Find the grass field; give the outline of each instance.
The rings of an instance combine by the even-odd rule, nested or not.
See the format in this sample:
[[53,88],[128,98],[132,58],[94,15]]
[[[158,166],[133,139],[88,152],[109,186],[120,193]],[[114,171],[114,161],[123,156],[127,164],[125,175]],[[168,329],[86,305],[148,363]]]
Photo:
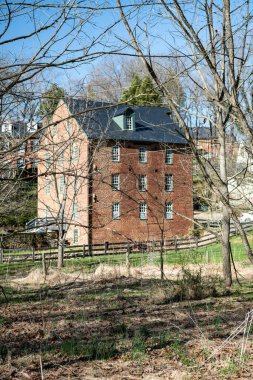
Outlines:
[[[205,247],[201,247],[197,249],[164,252],[164,265],[170,265],[203,264],[217,264],[222,262],[221,245],[217,243]],[[70,271],[81,270],[88,273],[93,273],[100,264],[109,265],[111,266],[125,264],[126,262],[126,254],[110,254],[110,255],[79,258],[65,259],[65,270]],[[36,262],[25,261],[20,263],[6,263],[0,264],[0,275],[6,277],[23,273],[27,273],[31,269],[35,267],[41,267],[41,262]],[[146,265],[160,265],[160,253],[145,252],[143,253],[131,253],[129,257],[130,267],[142,267]],[[242,262],[249,263],[248,259],[239,237],[231,237],[231,244],[234,260],[236,262]],[[51,267],[56,267],[56,260],[50,260],[47,265]],[[250,236],[251,242],[253,247],[253,237]]]

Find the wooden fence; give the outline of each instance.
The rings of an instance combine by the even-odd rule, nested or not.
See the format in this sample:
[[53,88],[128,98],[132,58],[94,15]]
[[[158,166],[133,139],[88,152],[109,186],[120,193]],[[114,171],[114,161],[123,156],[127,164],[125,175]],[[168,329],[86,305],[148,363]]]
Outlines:
[[[161,252],[162,248],[164,252],[171,251],[175,251],[191,249],[195,249],[218,242],[217,235],[209,233],[200,238],[195,237],[187,238],[181,238],[167,239],[163,241],[158,241],[120,242],[111,243],[107,242],[98,244],[86,245],[80,245],[66,246],[64,256],[65,259],[98,256],[131,253]],[[57,258],[57,247],[53,248],[41,248],[36,250],[35,248],[17,249],[0,249],[0,263],[9,263],[31,261],[37,261],[55,259]],[[253,230],[253,222],[249,223],[244,223],[243,226],[246,231]],[[236,235],[237,233],[236,229],[233,225],[231,228],[231,236]],[[221,226],[217,223],[216,228]]]

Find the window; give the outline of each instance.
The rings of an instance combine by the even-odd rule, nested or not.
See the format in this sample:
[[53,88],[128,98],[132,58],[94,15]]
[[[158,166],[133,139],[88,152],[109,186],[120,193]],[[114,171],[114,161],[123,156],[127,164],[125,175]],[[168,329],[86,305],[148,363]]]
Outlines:
[[48,218],[50,214],[49,208],[50,207],[46,206],[45,211],[45,217]]
[[26,147],[26,143],[22,143],[22,144],[18,146],[17,151],[23,153],[25,152]]
[[112,190],[115,191],[119,191],[120,189],[120,175],[118,174],[112,174]]
[[132,116],[130,115],[126,115],[126,130],[132,130],[133,128]]
[[75,177],[74,182],[74,193],[76,194],[78,191],[78,179],[79,178]]
[[170,174],[165,174],[165,190],[166,192],[170,192],[173,191],[173,176]]
[[36,159],[35,158],[32,162],[32,169],[37,169],[38,164]]
[[64,152],[61,152],[59,155],[59,166],[62,167],[63,167],[64,163]]
[[62,174],[59,179],[59,193],[63,193],[64,187],[64,177]]
[[24,168],[26,164],[26,162],[24,158],[21,158],[17,159],[17,167],[20,168]]
[[48,178],[46,178],[46,194],[50,194],[50,179]]
[[45,159],[45,164],[47,171],[50,167],[50,155],[51,154],[47,153]]
[[142,163],[147,163],[147,148],[143,146],[142,146],[140,147],[139,148],[139,162]]
[[39,141],[37,140],[31,140],[31,148],[33,152],[38,150]]
[[119,162],[120,160],[120,147],[119,145],[116,145],[112,146],[112,161],[115,162]]
[[78,207],[77,203],[74,203],[73,206],[73,220],[76,221],[78,220]]
[[79,235],[78,237],[79,233],[78,235],[78,230],[79,229],[75,228],[73,234],[74,235],[73,238],[73,243],[78,243],[78,241]]
[[139,206],[139,217],[142,221],[143,220],[147,219],[147,204],[145,203],[140,203]]
[[74,144],[73,147],[73,162],[77,163],[78,161],[79,152],[77,144]]
[[173,153],[171,148],[166,148],[165,151],[165,164],[169,165],[173,164]]
[[139,175],[139,192],[140,190],[142,192],[147,191],[147,176],[145,175]]
[[112,219],[120,219],[120,204],[118,203],[113,203],[112,206]]
[[72,135],[73,131],[72,124],[70,120],[67,120],[66,123],[66,129],[69,135]]
[[55,123],[52,128],[52,136],[55,136],[57,133],[57,126]]
[[165,219],[169,220],[173,218],[173,206],[171,202],[169,202],[165,204]]

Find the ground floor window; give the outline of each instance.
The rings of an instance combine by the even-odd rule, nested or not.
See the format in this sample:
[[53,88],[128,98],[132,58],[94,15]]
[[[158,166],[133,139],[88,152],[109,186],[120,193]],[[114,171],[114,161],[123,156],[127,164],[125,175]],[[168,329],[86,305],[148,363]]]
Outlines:
[[167,219],[168,220],[173,218],[173,204],[171,202],[167,202],[165,205],[165,219]]
[[78,242],[79,237],[78,230],[76,227],[74,230],[73,242],[75,243],[79,243]]

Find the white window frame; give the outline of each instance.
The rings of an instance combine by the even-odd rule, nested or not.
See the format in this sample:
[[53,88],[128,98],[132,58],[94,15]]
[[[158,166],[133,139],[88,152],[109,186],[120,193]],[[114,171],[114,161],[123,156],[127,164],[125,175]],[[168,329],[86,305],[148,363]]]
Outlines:
[[119,220],[120,218],[120,203],[118,202],[114,202],[112,205],[112,219],[115,220]]
[[50,154],[48,153],[46,153],[45,160],[45,166],[47,171],[50,167],[51,162],[50,159]]
[[165,149],[165,164],[168,165],[172,165],[173,163],[173,150],[171,148],[167,147]]
[[165,218],[166,220],[170,220],[173,219],[173,203],[171,202],[166,202],[165,205]]
[[77,143],[73,144],[73,150],[72,155],[73,161],[74,163],[78,163],[79,157],[79,148],[77,144],[75,144]]
[[120,145],[118,144],[114,145],[112,147],[112,162],[120,162]]
[[64,180],[64,176],[62,175],[60,175],[59,180],[59,193],[62,194],[64,190],[64,184],[65,186]]
[[56,136],[58,131],[57,132],[58,127],[57,129],[57,124],[54,124],[52,127],[52,136]]
[[79,232],[78,228],[74,228],[73,233],[73,241],[74,245],[76,243],[78,243],[79,237]]
[[145,203],[143,202],[139,204],[139,219],[142,220],[147,220],[147,203]]
[[133,119],[131,115],[126,115],[125,118],[125,129],[128,130],[133,130]]
[[139,149],[139,162],[142,163],[147,163],[147,147],[143,146],[140,146]]
[[50,213],[49,207],[47,205],[45,208],[45,218],[48,218]]
[[112,190],[115,191],[119,191],[120,189],[120,174],[114,174],[116,173],[112,174],[111,178],[111,182]]
[[173,190],[173,175],[171,174],[165,174],[165,191],[168,192],[172,192]]
[[37,140],[31,140],[31,146],[32,152],[34,152],[38,150],[39,145],[39,141]]
[[147,176],[145,175],[139,175],[139,191],[142,192],[146,192],[147,190]]
[[76,203],[73,204],[73,208],[72,217],[73,221],[77,221],[78,219],[78,204]]
[[64,166],[64,152],[62,152],[64,151],[60,152],[59,156],[58,161],[59,166],[62,167]]
[[50,193],[50,189],[51,181],[49,177],[46,177],[45,181],[46,180],[45,188],[45,192],[48,196]]

